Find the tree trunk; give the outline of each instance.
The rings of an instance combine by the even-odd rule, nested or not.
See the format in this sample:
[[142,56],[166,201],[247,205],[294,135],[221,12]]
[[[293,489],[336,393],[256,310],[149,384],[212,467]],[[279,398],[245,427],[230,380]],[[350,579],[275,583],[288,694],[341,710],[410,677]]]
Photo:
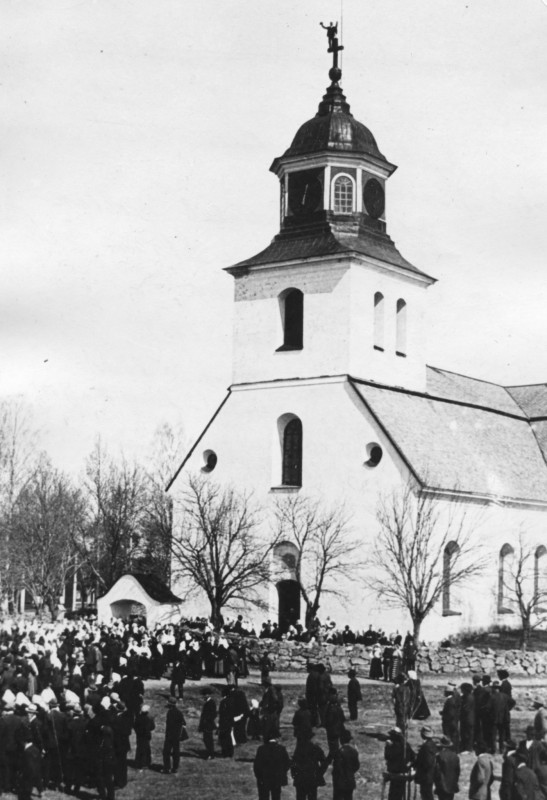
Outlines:
[[215,601],[211,600],[211,610],[210,619],[213,626],[215,630],[219,630],[223,624],[223,618],[221,612],[221,606]]
[[521,645],[522,652],[526,652],[527,649],[530,643],[531,633],[531,626],[529,617],[523,617],[522,620]]
[[419,639],[421,627],[423,620],[420,618],[413,618],[413,632],[414,642],[417,647],[419,644]]

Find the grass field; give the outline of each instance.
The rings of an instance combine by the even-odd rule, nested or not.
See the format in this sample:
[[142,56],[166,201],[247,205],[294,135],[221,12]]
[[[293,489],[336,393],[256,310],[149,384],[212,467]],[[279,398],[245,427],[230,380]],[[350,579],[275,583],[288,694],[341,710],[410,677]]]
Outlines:
[[[205,683],[186,683],[183,706],[190,738],[181,745],[181,764],[177,775],[164,775],[160,773],[168,680],[147,682],[146,699],[157,722],[152,744],[153,768],[149,771],[138,772],[130,766],[128,787],[115,793],[118,800],[232,800],[257,797],[252,765],[258,742],[237,746],[234,760],[217,758],[213,761],[203,761],[203,744],[197,728],[202,701],[199,690]],[[394,723],[390,700],[391,685],[362,681],[363,700],[357,722],[347,724],[353,735],[360,756],[361,766],[355,800],[380,800],[384,745],[366,734],[377,729],[387,731]],[[273,682],[282,685],[285,705],[281,719],[282,742],[292,756],[295,744],[290,723],[303,688],[305,675],[273,675]],[[517,707],[513,712],[512,736],[521,739],[524,729],[532,719],[530,693],[536,694],[542,690],[537,682],[514,682]],[[442,706],[445,679],[427,680],[424,688],[432,713],[428,723],[436,733],[441,733],[439,710]],[[469,771],[474,761],[473,755],[461,756],[462,774],[460,797],[467,797]],[[243,682],[249,698],[260,698],[262,693],[257,672]],[[419,729],[423,723],[411,722],[409,742],[416,751],[420,742]],[[327,785],[319,790],[318,797],[322,800],[332,797],[330,768],[326,776]],[[334,681],[345,700],[346,676],[334,676]],[[68,796],[49,790],[42,795],[49,800],[60,800]],[[283,792],[282,798],[294,798],[295,792],[290,780]],[[315,740],[327,751],[325,732],[320,728]],[[79,796],[86,800],[98,797],[96,791],[84,790]],[[224,683],[213,683],[218,701]],[[497,798],[497,787],[492,796]]]

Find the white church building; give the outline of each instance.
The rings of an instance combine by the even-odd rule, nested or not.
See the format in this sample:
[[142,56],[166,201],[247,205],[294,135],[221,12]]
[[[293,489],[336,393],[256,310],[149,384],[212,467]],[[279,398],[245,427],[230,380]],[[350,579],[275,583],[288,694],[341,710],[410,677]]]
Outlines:
[[[364,556],[377,534],[376,510],[379,498],[391,489],[409,483],[438,497],[447,509],[457,500],[482,513],[477,536],[488,554],[488,568],[465,589],[447,592],[421,628],[424,639],[442,639],[460,629],[521,624],[504,595],[502,575],[523,534],[534,550],[535,581],[544,581],[547,569],[547,385],[504,387],[426,365],[428,290],[436,280],[403,257],[387,233],[386,185],[396,167],[384,156],[371,132],[354,118],[339,83],[341,74],[335,65],[329,74],[331,81],[315,116],[300,127],[287,150],[270,166],[280,186],[280,230],[266,249],[227,268],[234,281],[233,379],[227,395],[187,455],[171,485],[175,492],[189,473],[200,473],[212,480],[251,491],[265,509],[281,495],[299,492],[332,504],[343,503],[352,515],[352,532],[362,538]],[[348,581],[346,604],[324,597],[318,617],[361,628],[371,623],[389,631],[411,627],[407,613],[389,611],[357,581]],[[264,589],[270,600],[270,619],[276,620],[291,581],[290,566],[281,558],[293,545],[289,542],[278,550],[283,580]],[[206,599],[192,610],[207,614]]]

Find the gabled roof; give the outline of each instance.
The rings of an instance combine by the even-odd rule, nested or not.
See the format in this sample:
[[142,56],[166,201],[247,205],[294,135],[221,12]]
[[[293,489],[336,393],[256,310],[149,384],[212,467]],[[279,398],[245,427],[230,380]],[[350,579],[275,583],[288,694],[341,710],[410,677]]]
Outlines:
[[161,603],[177,603],[182,602],[180,598],[174,595],[168,586],[162,581],[154,575],[143,573],[127,573],[139,583],[152,600]]
[[352,381],[356,390],[418,479],[429,488],[516,501],[547,503],[547,467],[544,456],[547,452],[547,427],[540,423],[531,424],[505,388],[433,368],[428,368],[427,393],[411,392],[393,387],[383,387],[368,382]]

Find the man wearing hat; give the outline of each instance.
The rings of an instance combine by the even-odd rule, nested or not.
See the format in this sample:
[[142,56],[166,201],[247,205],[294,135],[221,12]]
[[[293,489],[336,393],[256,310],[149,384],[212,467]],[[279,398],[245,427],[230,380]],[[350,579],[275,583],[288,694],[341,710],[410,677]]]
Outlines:
[[459,726],[460,706],[459,697],[456,699],[453,686],[449,685],[444,689],[445,700],[443,708],[441,712],[442,724],[442,728],[444,736],[451,740],[456,751],[459,750]]
[[466,682],[461,684],[460,688],[461,692],[460,715],[460,742],[461,752],[468,753],[472,751],[474,741],[475,719],[475,700],[472,684]]
[[330,758],[339,749],[340,743],[340,736],[344,729],[345,716],[338,700],[337,690],[332,686],[329,692],[329,698],[325,713],[325,725]]
[[433,730],[428,726],[423,726],[420,732],[423,743],[420,748],[417,755],[415,765],[415,783],[420,786],[420,792],[422,800],[433,800],[433,792],[434,778],[436,762],[437,748],[433,739]]
[[214,732],[216,729],[216,723],[217,709],[215,701],[212,696],[212,691],[210,687],[204,687],[201,691],[204,701],[200,717],[198,728],[198,732],[202,733],[203,740],[206,752],[206,759],[214,759],[215,755],[214,744]]
[[180,755],[180,750],[179,750],[182,728],[185,723],[184,715],[178,707],[176,698],[170,696],[167,703],[167,711],[165,727],[165,735],[163,749],[163,772],[167,773],[171,772],[176,773],[179,767]]
[[271,737],[263,744],[258,747],[253,764],[253,769],[257,783],[258,793],[258,800],[280,800],[282,787],[287,785],[287,775],[290,765],[288,753],[284,746],[278,743],[276,737]]
[[113,705],[113,712],[111,716],[111,726],[113,733],[113,743],[116,761],[115,772],[115,783],[118,788],[124,788],[127,784],[127,759],[130,748],[130,738],[133,726],[133,718],[123,701],[119,698]]
[[537,739],[536,732],[533,724],[526,727],[526,738],[519,743],[517,750],[517,752],[526,755],[527,762],[529,767],[534,770],[538,767],[540,762],[539,759],[540,753],[544,748],[543,742]]
[[134,727],[136,736],[136,744],[135,767],[142,770],[150,768],[152,762],[151,755],[151,744],[152,732],[155,728],[155,720],[150,714],[150,706],[145,704],[141,708],[135,719]]
[[347,689],[347,694],[349,717],[352,722],[358,719],[358,702],[362,701],[361,687],[357,677],[356,669],[350,669],[348,672],[349,679]]
[[514,741],[508,739],[504,745],[501,781],[499,789],[499,796],[500,800],[513,800],[514,783],[516,770],[518,765],[518,761],[516,757],[516,745]]
[[453,800],[455,793],[459,792],[460,761],[458,756],[453,749],[453,743],[448,737],[443,735],[439,742],[440,750],[437,756],[436,761],[434,778],[435,792],[440,800]]
[[325,785],[324,774],[329,762],[321,747],[312,741],[314,734],[310,727],[307,733],[299,736],[291,762],[291,773],[296,791],[296,800],[317,800],[317,787]]
[[87,777],[88,755],[88,747],[86,735],[88,720],[84,716],[80,705],[74,705],[71,716],[67,722],[69,741],[66,782],[67,791],[75,794],[79,793],[81,785],[85,783]]
[[514,777],[514,792],[513,797],[519,800],[535,800],[542,795],[540,788],[538,779],[534,771],[528,766],[525,753],[517,753],[517,767]]
[[357,750],[351,744],[352,736],[350,731],[344,729],[341,734],[340,739],[340,747],[334,754],[332,762],[333,800],[352,800],[353,792],[356,787],[355,775],[360,766],[359,758]]
[[404,800],[405,794],[405,789],[409,774],[410,767],[414,764],[415,758],[415,753],[407,742],[403,733],[397,726],[388,732],[388,738],[385,745],[384,754],[386,765],[386,771],[383,776],[384,782],[389,782],[388,800]]

